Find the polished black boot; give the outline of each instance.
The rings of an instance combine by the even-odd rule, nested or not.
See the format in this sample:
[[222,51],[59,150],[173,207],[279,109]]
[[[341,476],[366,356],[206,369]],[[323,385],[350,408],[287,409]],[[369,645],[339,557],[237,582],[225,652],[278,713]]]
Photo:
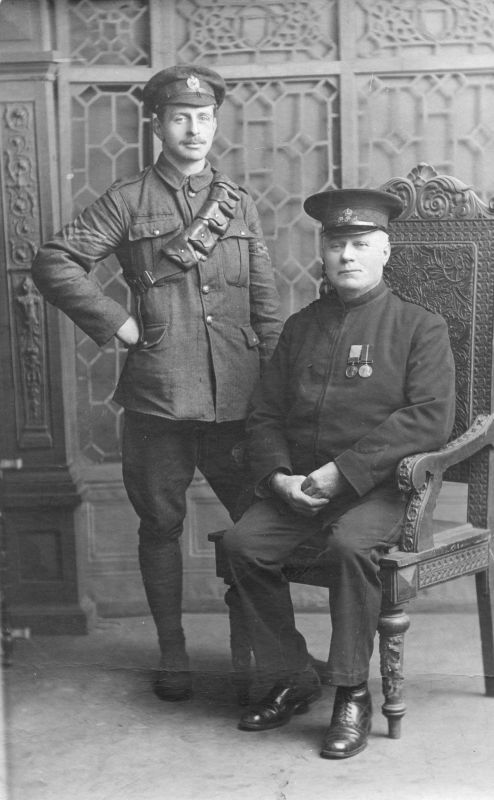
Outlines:
[[279,727],[288,723],[293,714],[301,714],[309,711],[309,705],[321,695],[320,683],[317,675],[314,670],[310,669],[294,677],[278,682],[258,704],[241,717],[238,727],[242,730],[253,731],[261,731]]
[[326,733],[324,741],[320,755],[324,758],[346,758],[360,753],[367,745],[367,740],[371,727],[372,706],[371,697],[366,683],[356,687],[337,687],[332,718],[330,726]]

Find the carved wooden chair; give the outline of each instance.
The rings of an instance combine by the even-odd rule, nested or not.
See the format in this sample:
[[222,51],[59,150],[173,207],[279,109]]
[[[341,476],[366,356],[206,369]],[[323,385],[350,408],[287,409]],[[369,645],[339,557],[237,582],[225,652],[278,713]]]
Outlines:
[[[382,586],[382,609],[379,622],[380,661],[384,699],[382,711],[387,719],[389,737],[399,739],[405,707],[402,696],[404,635],[410,624],[405,605],[423,589],[466,575],[475,576],[486,694],[494,697],[493,574],[491,535],[494,522],[494,484],[493,451],[494,437],[492,344],[494,323],[494,205],[486,206],[469,187],[453,177],[437,174],[432,167],[421,163],[405,178],[392,179],[381,188],[401,197],[405,209],[391,227],[392,254],[384,276],[389,286],[403,297],[441,313],[448,323],[457,372],[457,408],[453,438],[442,450],[405,457],[396,468],[399,488],[410,493],[399,546],[391,548],[379,563]],[[432,515],[443,479],[468,484],[467,523],[451,528],[436,530]],[[327,586],[326,571],[321,554],[325,544],[312,540],[297,548],[284,568],[287,580],[308,585]],[[244,696],[250,661],[250,647],[239,613],[230,610],[232,656],[239,694]],[[229,582],[230,577],[221,546],[222,531],[208,536],[215,543],[217,575]]]

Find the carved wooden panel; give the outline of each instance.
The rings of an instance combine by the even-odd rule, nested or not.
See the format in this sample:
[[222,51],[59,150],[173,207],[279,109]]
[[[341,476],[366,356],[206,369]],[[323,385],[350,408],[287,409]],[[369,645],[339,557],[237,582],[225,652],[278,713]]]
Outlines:
[[10,102],[0,105],[0,133],[3,168],[3,207],[5,211],[5,259],[9,285],[12,371],[14,378],[14,399],[18,447],[23,448],[46,448],[52,445],[47,375],[44,308],[42,300],[29,275],[30,266],[40,240],[40,219],[38,173],[35,139],[34,106],[33,102]]
[[46,0],[4,0],[0,4],[0,40],[2,52],[18,53],[24,50],[27,54],[31,51],[39,51],[49,46],[47,26],[45,24]]
[[335,0],[264,0],[260,2],[246,3],[242,0],[186,0],[176,3],[176,27],[178,36],[177,55],[179,61],[193,63],[199,61],[219,66],[223,64],[275,63],[316,59],[335,59],[337,55],[337,21]]
[[[383,188],[399,196],[404,204],[403,214],[391,225],[392,253],[385,277],[390,285],[404,297],[441,313],[447,321],[457,370],[457,404],[454,436],[463,433],[476,415],[492,412],[492,347],[494,322],[494,204],[485,205],[470,187],[453,177],[440,175],[428,165],[421,164],[405,178],[396,178],[385,184]],[[469,480],[469,519],[476,525],[486,525],[488,500],[488,452],[486,451],[447,473],[447,480]]]
[[479,545],[451,555],[446,555],[418,565],[418,588],[420,589],[440,583],[463,575],[470,574],[477,571],[483,567],[487,568],[489,564],[489,548],[488,541]]
[[371,3],[366,0],[357,0],[356,8],[357,44],[357,53],[360,58],[380,56],[400,56],[410,53],[418,54],[425,57],[445,54],[464,56],[474,53],[492,53],[494,49],[494,7],[490,0],[476,0],[470,3],[463,0],[375,0]]
[[19,559],[19,578],[22,583],[33,582],[40,583],[57,581],[61,582],[63,578],[63,563],[61,539],[63,533],[59,530],[43,530],[41,531],[23,531],[18,537]]
[[68,0],[68,18],[70,35],[71,57],[73,63],[120,65],[148,65],[150,61],[149,44],[150,39],[148,3],[144,0]]

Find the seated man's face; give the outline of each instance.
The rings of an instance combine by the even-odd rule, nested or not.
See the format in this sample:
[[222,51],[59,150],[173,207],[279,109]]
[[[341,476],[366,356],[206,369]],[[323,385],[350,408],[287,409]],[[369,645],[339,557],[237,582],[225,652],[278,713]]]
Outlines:
[[334,232],[330,233],[322,232],[322,255],[329,281],[343,300],[348,300],[356,298],[366,293],[380,282],[383,272],[383,267],[387,263],[390,252],[389,240],[385,231],[377,230],[357,235],[345,235],[337,236]]

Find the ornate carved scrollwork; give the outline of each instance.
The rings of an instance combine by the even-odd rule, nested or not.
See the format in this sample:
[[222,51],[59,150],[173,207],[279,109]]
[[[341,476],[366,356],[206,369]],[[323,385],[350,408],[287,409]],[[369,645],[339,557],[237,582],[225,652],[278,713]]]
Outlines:
[[404,634],[394,635],[395,636],[383,637],[381,640],[380,653],[380,663],[383,685],[383,693],[386,695],[391,694],[396,695],[402,684],[404,679],[403,673],[402,654],[404,642]]
[[412,218],[421,219],[441,220],[450,219],[470,220],[482,217],[494,219],[494,199],[487,206],[475,193],[473,189],[454,177],[443,175],[439,175],[433,167],[425,163],[421,163],[406,176],[392,179],[382,186],[383,190],[398,196],[404,205],[404,210],[398,219],[403,220]]
[[21,379],[25,401],[26,426],[39,426],[43,421],[43,387],[42,342],[41,338],[42,330],[41,318],[42,312],[42,300],[30,277],[26,276],[17,289],[15,297],[18,323],[17,327],[18,333],[19,357],[21,368]]
[[46,364],[44,338],[44,310],[43,303],[28,273],[40,239],[39,189],[36,153],[33,104],[26,103],[6,103],[3,107],[1,140],[4,144],[2,156],[5,167],[5,188],[8,205],[7,251],[6,256],[13,319],[12,330],[13,335],[12,356],[19,445],[23,447],[50,447],[52,442],[48,427],[49,412],[46,400]]

